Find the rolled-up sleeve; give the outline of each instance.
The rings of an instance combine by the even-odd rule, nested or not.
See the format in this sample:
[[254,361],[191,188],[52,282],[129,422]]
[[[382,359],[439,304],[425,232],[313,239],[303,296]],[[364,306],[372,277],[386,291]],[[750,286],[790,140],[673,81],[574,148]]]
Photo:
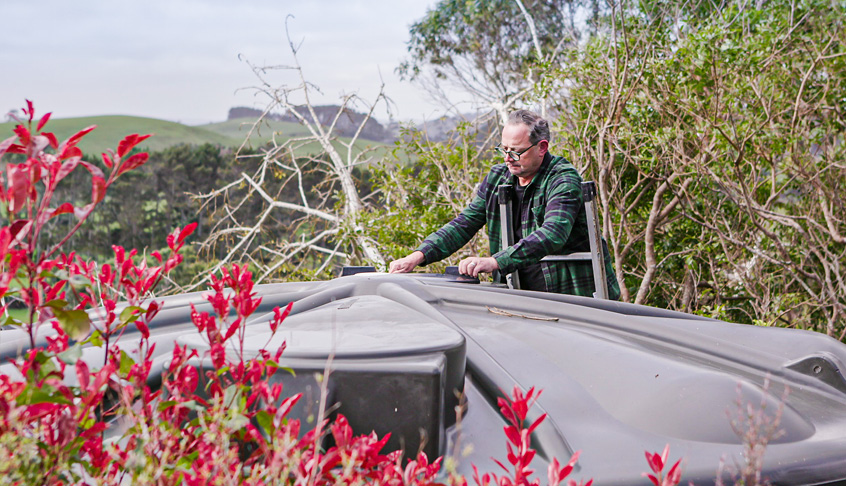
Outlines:
[[477,232],[484,227],[486,221],[485,208],[485,200],[478,192],[471,202],[458,216],[441,228],[427,237],[416,250],[421,251],[425,257],[424,265],[439,261],[449,256],[468,243]]

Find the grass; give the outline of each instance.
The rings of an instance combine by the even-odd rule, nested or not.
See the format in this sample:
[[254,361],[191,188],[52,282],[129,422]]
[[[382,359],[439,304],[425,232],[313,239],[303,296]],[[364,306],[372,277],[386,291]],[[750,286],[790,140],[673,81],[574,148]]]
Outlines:
[[[249,133],[247,146],[257,148],[275,139],[280,145],[290,138],[307,136],[310,132],[303,126],[292,122],[264,121],[250,134],[253,119],[239,119],[197,126],[189,126],[174,122],[149,118],[119,115],[107,116],[83,117],[50,120],[46,127],[47,131],[53,132],[60,142],[82,129],[91,125],[97,125],[97,129],[85,136],[79,145],[83,153],[91,155],[101,153],[108,149],[115,149],[122,138],[132,133],[155,134],[139,147],[144,150],[157,151],[180,144],[198,145],[208,143],[228,147],[240,147]],[[392,145],[360,139],[355,143],[355,150],[360,151],[370,148],[377,149],[371,156],[379,158],[390,151]],[[318,152],[321,147],[315,142],[300,147],[295,151],[297,156],[301,157]],[[0,141],[13,135],[14,122],[0,123]],[[347,151],[339,141],[349,143],[351,139],[347,137],[340,137],[333,144],[343,157]]]
[[[110,148],[115,149],[122,138],[133,133],[145,134],[150,133],[155,135],[143,143],[141,147],[151,151],[158,151],[180,143],[197,144],[210,143],[225,146],[235,146],[241,141],[210,130],[168,121],[149,118],[119,115],[107,116],[83,117],[50,120],[46,127],[47,131],[53,132],[60,142],[82,129],[91,125],[97,125],[97,129],[85,136],[78,146],[86,154],[99,154]],[[15,122],[0,123],[0,134],[11,135]]]

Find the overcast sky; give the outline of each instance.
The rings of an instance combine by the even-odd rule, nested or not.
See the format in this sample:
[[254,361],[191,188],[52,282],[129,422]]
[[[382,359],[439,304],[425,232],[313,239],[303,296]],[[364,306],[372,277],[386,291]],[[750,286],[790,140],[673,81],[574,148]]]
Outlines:
[[[27,99],[34,101],[37,112],[51,111],[59,118],[94,115],[123,114],[166,119],[191,124],[225,120],[230,106],[264,106],[267,99],[248,88],[258,83],[244,58],[257,65],[290,65],[293,60],[286,38],[285,25],[288,14],[294,17],[288,21],[291,38],[301,45],[299,59],[308,80],[319,86],[325,95],[321,103],[335,103],[342,92],[355,92],[367,99],[374,99],[382,76],[387,92],[396,104],[395,116],[400,119],[421,119],[441,112],[420,88],[399,80],[394,71],[406,54],[409,26],[424,15],[437,0],[155,0],[0,0],[0,14],[5,26],[0,36],[0,112],[22,107]],[[269,77],[276,86],[296,83],[290,71],[276,71]],[[387,120],[384,109],[376,117]]]

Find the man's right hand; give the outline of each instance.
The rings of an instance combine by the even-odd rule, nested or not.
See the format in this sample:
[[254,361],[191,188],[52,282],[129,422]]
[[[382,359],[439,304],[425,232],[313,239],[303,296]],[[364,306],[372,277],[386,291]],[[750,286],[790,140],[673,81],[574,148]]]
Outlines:
[[417,266],[421,264],[425,261],[425,255],[419,251],[415,251],[407,256],[391,262],[389,266],[389,273],[405,273],[410,272]]

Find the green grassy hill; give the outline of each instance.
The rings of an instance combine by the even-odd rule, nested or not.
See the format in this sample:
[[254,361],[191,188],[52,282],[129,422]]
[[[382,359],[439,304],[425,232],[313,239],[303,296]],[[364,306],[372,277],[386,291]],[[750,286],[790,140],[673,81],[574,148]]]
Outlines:
[[[311,135],[306,127],[297,123],[267,120],[263,120],[260,124],[254,126],[255,120],[243,118],[203,125],[196,127],[204,129],[238,140],[237,146],[240,146],[246,139],[249,147],[259,147],[274,139],[280,145],[290,138],[306,137]],[[359,138],[355,144],[355,149],[359,151],[375,148],[374,157],[380,157],[388,153],[392,145]],[[298,157],[318,152],[320,148],[318,142],[311,142],[295,150]],[[346,149],[340,142],[350,143],[351,137],[338,137],[333,144],[342,156],[346,156]]]
[[[169,121],[131,116],[116,115],[59,119],[51,119],[45,129],[54,133],[60,142],[82,129],[91,125],[97,125],[97,129],[87,135],[79,145],[84,154],[99,154],[108,149],[115,149],[120,140],[125,136],[134,133],[146,134],[151,133],[155,135],[142,144],[141,148],[152,151],[157,151],[179,144],[198,145],[208,143],[229,147],[240,147],[249,133],[248,146],[256,148],[272,140],[274,136],[279,144],[292,137],[308,136],[308,132],[306,128],[298,124],[288,122],[264,121],[250,133],[254,120],[240,119],[198,126],[189,126]],[[388,149],[384,143],[360,140],[356,144],[357,149],[362,150],[368,147],[377,147],[380,155],[386,153]],[[0,123],[0,140],[11,137],[15,122]],[[298,157],[317,151],[319,146],[315,143],[297,150]],[[349,138],[340,137],[342,141],[349,142]],[[340,143],[336,142],[335,147],[342,149]]]
[[[151,133],[155,135],[142,144],[147,150],[156,151],[181,143],[194,144],[210,143],[226,146],[236,146],[242,141],[216,132],[198,127],[188,126],[173,122],[148,118],[118,115],[113,116],[102,116],[59,119],[50,119],[45,129],[54,133],[60,142],[82,129],[91,125],[97,125],[97,129],[85,136],[79,146],[85,154],[99,154],[109,148],[115,149],[122,138],[133,133],[146,134]],[[15,122],[0,123],[0,138],[4,139],[11,135]]]

